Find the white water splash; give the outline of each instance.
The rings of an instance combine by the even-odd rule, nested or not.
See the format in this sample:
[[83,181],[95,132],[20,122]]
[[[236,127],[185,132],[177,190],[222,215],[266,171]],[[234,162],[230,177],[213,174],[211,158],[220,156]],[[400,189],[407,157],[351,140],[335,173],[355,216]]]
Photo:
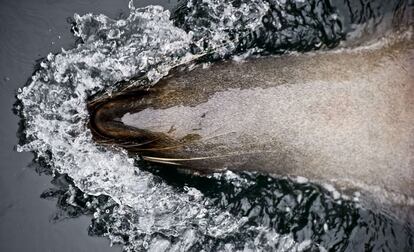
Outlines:
[[[115,150],[96,145],[88,128],[87,97],[101,91],[111,92],[117,82],[145,74],[153,85],[173,67],[185,63],[206,54],[214,54],[215,59],[232,55],[238,44],[244,37],[262,27],[262,18],[270,7],[263,1],[253,0],[237,8],[218,0],[204,0],[210,10],[210,27],[196,26],[189,33],[176,27],[170,19],[170,13],[157,6],[138,9],[130,3],[130,14],[126,19],[114,20],[102,15],[75,15],[76,28],[74,33],[85,42],[72,49],[55,55],[49,54],[28,85],[20,90],[18,96],[23,106],[21,111],[26,123],[25,132],[27,143],[19,147],[18,151],[34,151],[38,158],[45,159],[56,172],[68,174],[76,186],[89,195],[108,195],[119,204],[111,214],[110,230],[106,234],[112,241],[126,244],[124,250],[176,251],[197,250],[201,244],[211,251],[257,250],[300,251],[308,249],[314,243],[307,239],[301,243],[295,241],[292,234],[281,235],[268,227],[250,225],[248,217],[237,217],[218,207],[195,188],[187,187],[182,191],[157,178],[152,174],[139,169],[123,150]],[[246,186],[251,182],[231,172],[212,175],[217,178],[223,176],[236,188]],[[94,217],[97,221],[103,213],[98,208]],[[189,13],[188,18],[193,18],[196,13]],[[234,58],[240,60],[251,52],[247,52],[244,56]],[[285,1],[277,1],[277,5],[283,5]],[[234,241],[242,241],[243,247],[238,244]],[[300,183],[308,183],[302,178]]]
[[[154,83],[167,74],[171,67],[188,61],[197,56],[190,53],[190,44],[200,44],[202,39],[194,40],[193,33],[187,33],[173,25],[169,13],[157,5],[137,10],[130,2],[130,15],[125,19],[113,20],[103,15],[87,14],[83,16],[75,15],[76,27],[75,34],[85,42],[72,49],[54,55],[50,54],[41,64],[41,69],[33,76],[30,84],[20,90],[18,96],[23,106],[22,113],[26,121],[26,135],[29,143],[18,147],[18,151],[34,151],[38,158],[44,158],[57,172],[69,174],[76,186],[88,195],[108,195],[120,205],[112,213],[112,233],[106,234],[115,242],[126,242],[119,239],[119,234],[130,237],[125,250],[163,248],[167,250],[186,250],[208,237],[218,239],[240,232],[247,219],[237,219],[227,212],[213,208],[198,190],[188,187],[186,192],[178,192],[175,188],[155,179],[153,175],[134,166],[134,160],[128,157],[125,151],[108,149],[96,145],[87,126],[88,114],[86,107],[87,96],[103,90],[109,91],[114,87],[114,83],[147,73],[148,79]],[[212,30],[209,49],[216,48],[225,40],[226,48],[216,51],[222,56],[230,52],[234,47],[223,29],[233,23],[220,22]],[[267,9],[253,5],[241,8],[237,13],[253,18],[250,7],[258,8],[263,12],[255,12],[258,17]],[[246,240],[246,245],[255,248],[266,246],[267,239],[257,241],[252,236],[250,241]],[[272,239],[288,241],[290,248],[297,246],[290,236],[280,236],[276,234]],[[219,5],[219,1],[208,1],[215,9]],[[161,232],[168,238],[162,239],[153,235]],[[235,11],[229,7],[223,10],[229,15]],[[223,242],[217,248],[225,249],[229,246]],[[257,25],[252,21],[250,29],[254,29]],[[123,224],[126,218],[129,223],[128,228]],[[99,208],[94,217],[99,218]],[[174,243],[170,240],[175,237]]]

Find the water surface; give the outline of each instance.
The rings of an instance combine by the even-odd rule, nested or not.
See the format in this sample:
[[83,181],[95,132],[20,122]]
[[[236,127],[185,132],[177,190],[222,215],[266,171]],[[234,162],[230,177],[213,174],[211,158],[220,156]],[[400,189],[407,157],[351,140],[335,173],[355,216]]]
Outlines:
[[[33,153],[19,153],[15,151],[15,147],[18,143],[19,139],[17,135],[20,119],[12,112],[17,89],[25,84],[32,74],[39,59],[45,57],[49,52],[56,53],[62,48],[71,49],[75,44],[75,40],[70,30],[71,26],[67,19],[72,18],[74,13],[84,14],[89,12],[102,13],[114,18],[128,11],[128,0],[115,1],[109,0],[67,0],[63,1],[45,0],[20,0],[14,1],[0,0],[0,107],[1,111],[0,152],[1,163],[0,170],[0,251],[120,251],[120,247],[110,247],[109,240],[88,236],[89,217],[67,218],[65,213],[58,210],[56,199],[46,200],[39,197],[48,188],[55,187],[50,183],[51,176],[39,175],[38,171],[45,169],[36,164],[32,163]],[[145,1],[141,0],[136,2],[136,6],[145,6],[152,3],[162,4],[170,8],[175,1]],[[53,220],[56,215],[61,216],[57,221]]]
[[[85,234],[109,237],[112,242],[124,244],[124,250],[210,250],[322,250],[326,249],[347,251],[380,249],[400,251],[409,250],[413,247],[413,230],[412,225],[384,213],[360,206],[358,193],[347,195],[341,194],[329,185],[322,186],[311,183],[304,178],[276,178],[255,174],[235,174],[230,172],[207,177],[186,176],[147,166],[123,152],[95,144],[87,127],[86,100],[92,95],[118,89],[121,81],[146,74],[148,84],[154,84],[174,66],[197,58],[203,61],[211,61],[242,54],[261,54],[328,49],[338,46],[353,32],[360,31],[351,37],[362,43],[376,37],[379,23],[390,29],[394,27],[386,22],[400,10],[393,5],[406,7],[407,1],[392,1],[390,5],[381,5],[379,1],[354,3],[350,8],[352,16],[340,20],[341,9],[331,8],[327,1],[242,1],[231,2],[225,1],[190,1],[189,5],[181,6],[170,21],[170,14],[159,7],[137,8],[149,3],[138,1],[127,10],[127,2],[86,2],[2,3],[2,24],[1,69],[4,79],[4,113],[9,129],[3,155],[10,165],[2,172],[5,200],[1,227],[4,250],[69,250],[111,250],[107,240],[92,238]],[[15,136],[18,120],[11,112],[16,87],[21,87],[31,75],[38,59],[37,71],[17,96],[21,102],[16,108],[22,114],[25,127],[20,151],[33,151],[38,159],[32,166],[48,171],[51,167],[59,174],[52,179],[56,189],[47,190],[51,177],[45,176],[38,178],[33,170],[24,168],[23,176],[16,176],[16,171],[29,165],[33,156],[29,154],[16,154],[11,148],[19,141]],[[76,12],[80,14],[69,20],[75,23],[76,46],[66,18]],[[84,216],[54,223],[48,220],[68,216]],[[53,201],[38,200],[40,195]],[[83,15],[91,10],[98,15]],[[176,3],[163,2],[168,8]],[[57,218],[52,217],[54,211],[59,211]],[[25,210],[19,215],[18,208]]]

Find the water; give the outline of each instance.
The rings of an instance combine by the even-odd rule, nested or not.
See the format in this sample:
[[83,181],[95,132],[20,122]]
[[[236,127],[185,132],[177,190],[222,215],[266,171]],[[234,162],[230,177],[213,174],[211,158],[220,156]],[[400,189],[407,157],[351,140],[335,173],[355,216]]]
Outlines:
[[[347,20],[346,8],[334,8],[324,1],[268,1],[236,1],[231,4],[219,1],[193,1],[186,5],[181,5],[170,20],[170,14],[159,7],[138,8],[138,2],[115,20],[103,15],[76,15],[68,21],[76,23],[73,30],[78,39],[76,44],[67,31],[65,37],[59,34],[56,40],[72,41],[67,45],[59,44],[53,40],[43,53],[37,71],[25,87],[19,90],[16,109],[24,119],[20,151],[34,151],[36,158],[35,166],[54,175],[53,182],[57,188],[43,192],[42,198],[58,198],[59,213],[53,220],[87,215],[92,219],[89,234],[109,237],[113,243],[122,243],[125,250],[205,250],[209,251],[224,250],[323,250],[327,249],[353,251],[361,249],[407,251],[413,248],[413,225],[380,211],[376,212],[359,204],[360,194],[342,195],[329,185],[318,186],[303,179],[273,178],[255,174],[235,174],[230,172],[206,177],[194,177],[175,174],[149,167],[129,157],[125,152],[96,145],[92,140],[87,125],[86,101],[89,96],[119,88],[115,83],[144,75],[146,80],[137,84],[153,85],[174,66],[195,60],[210,61],[237,55],[279,53],[288,50],[298,51],[364,44],[396,26],[405,26],[407,19],[400,20],[398,13],[402,12],[392,4],[384,6],[375,1],[371,4],[350,7],[352,14]],[[87,242],[60,243],[55,238],[44,247],[37,244],[39,250],[60,245],[66,249],[75,244],[85,250],[98,249],[94,238],[90,249]],[[6,58],[22,60],[30,54],[23,50],[13,50],[13,42],[1,47]],[[113,6],[100,3],[96,12],[115,16],[121,12]],[[44,30],[32,32],[40,39],[48,38]],[[9,36],[18,41],[23,39],[23,34]],[[15,87],[23,85],[25,77],[31,76],[28,72]],[[14,16],[24,27],[30,23]],[[27,52],[37,52],[42,49],[28,48]],[[66,241],[77,234],[63,235]],[[19,6],[23,9],[31,6],[27,3]],[[64,6],[76,8],[76,2]],[[29,16],[37,12],[30,10],[25,13]],[[404,11],[408,4],[402,1]],[[16,128],[16,120],[10,128]],[[28,69],[34,62],[29,60]],[[9,9],[16,10],[11,3]],[[59,51],[61,45],[67,49]],[[12,248],[18,250],[19,243]],[[10,93],[9,101],[14,102]]]
[[[42,58],[50,52],[57,52],[62,48],[74,48],[75,40],[70,31],[70,23],[65,19],[72,17],[74,13],[84,14],[89,12],[103,13],[112,17],[118,17],[121,13],[128,12],[128,1],[45,1],[38,1],[24,0],[13,1],[1,0],[0,5],[0,92],[1,102],[0,156],[2,161],[0,167],[0,251],[120,251],[120,247],[110,247],[108,239],[99,239],[95,237],[88,236],[88,227],[90,223],[90,217],[82,216],[75,218],[65,218],[65,213],[57,208],[57,199],[46,200],[39,197],[46,189],[55,187],[50,183],[52,177],[43,175],[39,176],[37,172],[44,169],[37,164],[32,163],[33,153],[19,153],[15,151],[15,147],[19,140],[17,135],[19,119],[12,111],[17,89],[25,84],[33,73],[37,60]],[[172,7],[173,1],[160,1],[159,3]],[[154,1],[140,1],[144,7]],[[62,216],[61,220],[52,220],[56,214]]]

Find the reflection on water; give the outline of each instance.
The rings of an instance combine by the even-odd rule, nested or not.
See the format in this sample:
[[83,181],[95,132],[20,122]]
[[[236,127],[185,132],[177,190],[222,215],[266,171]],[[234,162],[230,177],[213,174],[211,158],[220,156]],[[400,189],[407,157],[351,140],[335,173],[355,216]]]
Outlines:
[[74,15],[74,34],[84,42],[75,48],[48,55],[28,85],[19,91],[18,97],[21,102],[17,108],[24,120],[26,142],[19,147],[19,151],[35,151],[38,161],[44,162],[56,172],[53,182],[57,187],[41,194],[45,198],[58,198],[59,211],[54,220],[86,214],[93,214],[90,234],[108,236],[114,243],[124,243],[124,250],[209,250],[322,250],[326,249],[350,251],[361,250],[410,250],[413,246],[413,223],[405,223],[382,212],[375,212],[359,205],[360,195],[343,195],[328,186],[323,187],[310,183],[305,179],[274,178],[262,175],[225,173],[207,177],[193,177],[148,167],[121,151],[98,146],[93,142],[87,124],[86,101],[90,95],[118,88],[113,84],[145,74],[151,85],[163,77],[174,66],[208,54],[207,60],[215,60],[240,53],[275,53],[293,50],[305,51],[320,48],[324,49],[340,45],[347,46],[343,41],[347,38],[355,42],[368,41],[383,33],[380,27],[406,27],[407,15],[399,14],[409,12],[408,1],[391,1],[385,5],[376,0],[356,4],[346,1],[279,1],[204,1],[190,0],[178,8],[172,19],[161,7],[135,8],[131,3],[130,13],[115,21],[104,15]]

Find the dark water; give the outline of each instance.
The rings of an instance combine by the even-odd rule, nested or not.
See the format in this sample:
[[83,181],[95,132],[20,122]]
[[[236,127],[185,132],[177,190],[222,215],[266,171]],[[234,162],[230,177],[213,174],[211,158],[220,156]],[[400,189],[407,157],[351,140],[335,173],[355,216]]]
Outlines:
[[[108,240],[95,237],[110,233],[131,248],[148,248],[141,244],[142,239],[179,241],[182,237],[171,235],[175,230],[159,230],[150,234],[134,232],[133,228],[140,229],[139,213],[117,217],[113,212],[118,206],[106,196],[95,197],[93,208],[89,208],[82,191],[71,188],[71,178],[65,175],[58,175],[51,182],[51,176],[38,174],[50,174],[49,164],[40,162],[32,163],[32,153],[17,153],[12,149],[19,141],[17,134],[19,119],[12,112],[17,87],[23,86],[34,70],[37,60],[46,56],[49,52],[58,53],[61,47],[69,49],[75,47],[75,41],[70,31],[72,13],[83,14],[87,12],[102,13],[110,17],[127,16],[127,1],[27,1],[1,2],[1,22],[0,69],[2,104],[1,152],[2,166],[0,181],[1,251],[120,251],[119,247],[109,247]],[[411,224],[380,212],[359,208],[351,201],[338,202],[322,187],[309,183],[297,183],[287,179],[277,179],[259,175],[241,174],[237,182],[227,178],[200,178],[162,171],[149,167],[148,170],[156,174],[155,185],[157,179],[173,187],[178,196],[192,186],[200,191],[215,209],[227,211],[236,219],[249,218],[237,231],[218,237],[205,235],[199,222],[193,223],[197,239],[188,250],[198,251],[202,248],[213,251],[230,244],[233,249],[243,249],[246,243],[256,237],[255,243],[264,245],[260,249],[271,250],[268,234],[275,230],[278,234],[291,234],[296,242],[311,241],[306,247],[312,251],[317,251],[320,245],[331,250],[352,251],[410,251],[413,247],[413,228]],[[329,1],[315,1],[293,3],[289,1],[283,8],[275,4],[262,20],[264,26],[242,38],[233,52],[242,52],[252,48],[261,48],[266,53],[278,53],[287,50],[305,51],[322,47],[329,48],[337,46],[362,24],[366,24],[369,19],[375,23],[366,25],[364,34],[371,39],[393,26],[400,12],[394,7],[405,1],[352,1],[332,1],[345,18],[338,22]],[[176,25],[186,30],[196,30],[199,37],[210,37],[211,28],[219,18],[211,14],[221,9],[211,10],[198,1],[194,0],[197,5],[191,11],[182,5],[174,15]],[[242,33],[251,20],[241,20],[224,32],[232,39]],[[172,1],[134,1],[137,7],[155,3],[172,8],[176,3]],[[192,46],[192,53],[210,49],[211,41]],[[103,215],[90,219],[97,206],[105,210]],[[107,34],[98,32],[97,40],[107,42]],[[92,35],[96,30],[92,21],[87,27]],[[72,195],[77,206],[66,203]],[[236,6],[248,1],[233,1]],[[277,18],[281,26],[273,25]],[[259,233],[260,227],[265,227],[265,232]],[[239,185],[240,180],[248,182],[244,185]],[[279,16],[282,11],[288,15]],[[213,54],[213,59],[221,57]],[[137,164],[141,169],[144,164]],[[213,215],[211,222],[215,224]]]

